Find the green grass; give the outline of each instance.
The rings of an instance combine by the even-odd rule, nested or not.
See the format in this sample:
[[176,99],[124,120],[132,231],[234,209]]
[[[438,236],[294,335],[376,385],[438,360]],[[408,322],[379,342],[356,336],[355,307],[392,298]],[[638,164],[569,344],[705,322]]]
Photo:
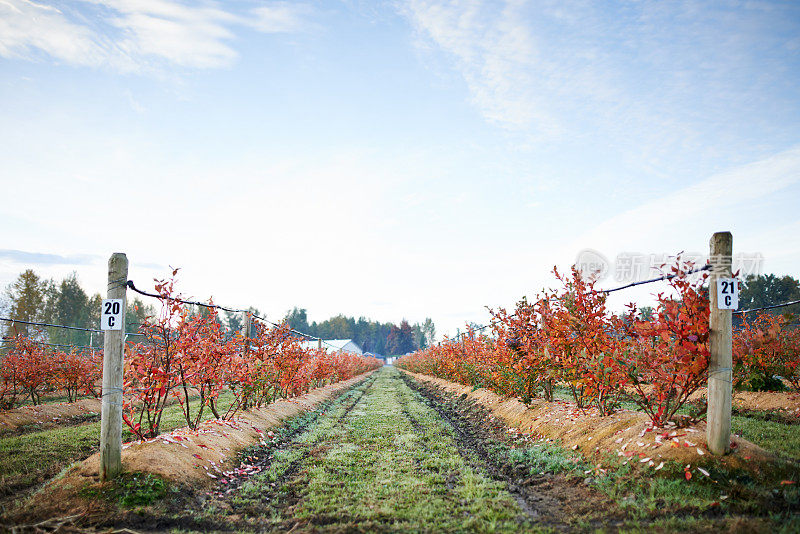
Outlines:
[[[656,518],[671,514],[683,515],[709,512],[760,516],[765,521],[765,514],[791,508],[796,512],[800,507],[800,489],[796,485],[781,485],[781,479],[800,481],[800,467],[793,461],[779,462],[768,469],[751,472],[738,469],[732,470],[722,467],[711,458],[706,458],[700,466],[709,471],[711,477],[706,477],[694,469],[691,481],[684,479],[684,466],[673,461],[665,461],[664,467],[658,472],[631,462],[624,464],[623,459],[614,455],[607,455],[591,463],[573,451],[565,449],[557,443],[534,444],[513,448],[506,444],[490,440],[484,445],[492,456],[507,463],[527,465],[530,475],[550,473],[562,474],[568,478],[588,479],[590,486],[606,494],[635,520]],[[605,469],[605,473],[593,470],[598,463]]]
[[768,421],[758,417],[732,416],[732,432],[737,434],[763,448],[795,460],[800,460],[800,425],[792,425],[774,421]]
[[[356,524],[366,528],[420,531],[428,529],[438,531],[481,529],[495,531],[514,530],[521,531],[532,526],[521,521],[519,510],[507,517],[499,513],[504,489],[471,467],[457,452],[450,429],[434,411],[392,379],[392,370],[383,372],[341,425],[336,417],[344,408],[344,404],[295,441],[299,446],[278,451],[269,470],[245,485],[234,507],[234,512],[265,513],[257,503],[274,483],[282,489],[279,497],[294,503],[290,516],[279,507],[271,510],[273,526],[292,527],[291,520],[302,520],[346,530]],[[669,460],[658,473],[611,455],[591,462],[557,444],[528,444],[521,447],[487,438],[482,447],[498,465],[526,466],[530,476],[565,476],[608,496],[627,516],[621,531],[715,531],[719,529],[792,532],[799,522],[800,493],[795,485],[781,486],[781,476],[796,477],[798,469],[787,463],[783,475],[722,469],[709,458],[703,466],[712,474],[708,479],[695,469],[692,481],[685,480],[683,466]],[[592,531],[590,523],[572,522],[572,528]],[[286,472],[299,473],[289,485],[281,482]],[[592,470],[599,461],[606,473]]]
[[116,503],[123,507],[128,508],[152,505],[165,497],[170,489],[174,492],[178,491],[177,487],[171,487],[160,477],[147,473],[135,472],[131,473],[123,473],[113,480],[113,482],[100,488],[85,489],[80,492],[85,497],[99,497],[107,501]]
[[[492,440],[487,440],[485,447],[488,453],[500,463],[526,466],[530,476],[556,474],[588,481],[590,486],[606,494],[633,518],[642,519],[667,511],[677,512],[686,510],[701,511],[707,509],[720,500],[720,487],[696,478],[690,485],[684,478],[682,466],[674,462],[665,462],[665,467],[658,473],[643,471],[633,464],[623,464],[619,457],[608,455],[592,463],[574,451],[563,448],[559,443],[540,443],[514,447]],[[605,473],[594,469],[599,462]]]
[[[40,404],[48,404],[65,403],[69,402],[69,398],[66,394],[57,392],[43,392],[40,398]],[[18,397],[18,402],[15,403],[14,408],[34,405],[29,396],[23,394]],[[75,400],[79,400],[92,399],[96,398],[94,395],[78,394]]]
[[[309,430],[294,439],[294,447],[275,453],[271,468],[244,485],[232,504],[236,513],[250,513],[254,519],[271,515],[272,527],[277,528],[289,521],[303,521],[332,530],[339,530],[446,531],[518,532],[527,528],[522,511],[502,485],[470,465],[459,453],[450,428],[432,409],[423,404],[412,390],[398,378],[396,369],[387,369],[379,372],[373,384],[366,384],[350,392]],[[294,475],[281,488],[278,500],[298,502],[291,507],[283,506],[265,510],[262,499],[287,472]],[[363,391],[365,395],[345,414],[354,397]]]
[[522,448],[510,448],[499,445],[489,448],[494,454],[498,454],[510,463],[517,464],[523,463],[528,466],[530,474],[537,474],[552,473],[578,476],[591,467],[581,456],[554,444],[544,443]]
[[800,517],[789,514],[774,514],[764,518],[758,519],[736,516],[721,518],[711,522],[706,518],[679,515],[656,519],[652,522],[643,524],[632,522],[627,522],[617,531],[621,534],[647,533],[658,532],[668,533],[675,532],[703,533],[716,534],[720,532],[741,532],[771,534],[795,534],[800,531]]
[[[88,424],[55,428],[11,437],[0,438],[0,503],[13,497],[19,497],[27,490],[50,479],[71,463],[86,458],[99,449],[100,422],[96,421]],[[160,431],[167,432],[187,425],[179,404],[172,404],[164,410]],[[218,403],[220,410],[226,410],[233,400],[232,394],[226,392],[221,395]],[[123,441],[130,441],[136,438],[124,426],[123,431]],[[210,410],[206,410],[206,420],[213,417]],[[197,406],[198,400],[191,402],[193,410]]]

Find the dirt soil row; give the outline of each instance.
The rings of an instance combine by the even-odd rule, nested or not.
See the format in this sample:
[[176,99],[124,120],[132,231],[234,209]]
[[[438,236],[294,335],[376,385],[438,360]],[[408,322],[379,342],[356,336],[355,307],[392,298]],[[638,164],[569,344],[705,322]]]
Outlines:
[[[734,391],[732,402],[734,409],[753,411],[769,411],[773,410],[800,417],[800,393],[796,392],[762,392]],[[689,397],[689,401],[701,401],[707,399],[707,388],[700,388]],[[651,386],[643,386],[646,392],[650,390]]]
[[[590,461],[600,460],[606,453],[614,454],[630,462],[638,462],[643,467],[657,469],[662,461],[671,460],[696,468],[712,459],[707,447],[705,421],[683,428],[672,427],[653,429],[648,417],[640,412],[622,410],[610,416],[603,416],[594,408],[579,410],[574,404],[564,401],[547,402],[537,399],[528,407],[517,399],[505,398],[487,389],[476,389],[430,376],[403,371],[421,382],[433,385],[448,393],[460,395],[487,408],[492,417],[496,417],[514,430],[532,436],[542,442],[558,441],[566,448],[579,451]],[[752,443],[739,437],[731,439],[735,446],[734,453],[715,459],[728,467],[749,469],[774,461],[774,455]]]
[[85,421],[92,417],[99,416],[101,408],[100,399],[88,398],[71,403],[53,403],[30,406],[25,406],[4,411],[0,411],[0,436],[14,435],[23,432],[25,428],[34,427],[39,430],[65,425],[77,420]]

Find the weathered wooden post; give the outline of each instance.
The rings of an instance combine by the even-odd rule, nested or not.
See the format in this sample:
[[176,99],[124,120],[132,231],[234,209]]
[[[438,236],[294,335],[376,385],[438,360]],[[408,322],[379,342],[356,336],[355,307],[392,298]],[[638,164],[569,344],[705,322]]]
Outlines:
[[118,475],[122,468],[121,460],[122,440],[123,368],[125,329],[126,289],[128,273],[128,259],[124,253],[113,253],[108,263],[108,277],[107,298],[102,302],[101,317],[101,328],[104,332],[104,352],[102,378],[101,429],[100,442],[101,462],[100,475],[102,481],[111,479]]
[[[553,381],[552,377],[548,377],[544,382],[544,387],[543,385],[545,401],[550,402],[554,402],[553,387]],[[544,314],[540,314],[539,319],[539,328],[544,335],[546,332],[546,323]],[[551,360],[549,351],[549,347],[546,343],[544,350],[544,358],[547,363]],[[549,311],[549,301],[544,300],[544,305],[545,311]]]
[[322,348],[322,339],[320,338],[318,338],[318,350],[321,350]]
[[252,316],[250,312],[245,312],[244,324],[243,328],[243,332],[245,351],[245,355],[247,355],[249,351],[250,345],[250,337],[252,320]]
[[732,312],[730,301],[719,293],[729,293],[727,283],[736,284],[732,279],[732,234],[728,232],[718,232],[712,235],[710,243],[710,254],[711,274],[709,280],[710,318],[709,319],[709,349],[710,353],[708,387],[707,438],[709,450],[716,455],[721,455],[730,451],[732,388]]

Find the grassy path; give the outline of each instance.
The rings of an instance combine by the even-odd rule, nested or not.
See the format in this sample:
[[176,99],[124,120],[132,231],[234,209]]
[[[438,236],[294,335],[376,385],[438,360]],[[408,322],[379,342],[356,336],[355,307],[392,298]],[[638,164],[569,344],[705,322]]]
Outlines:
[[301,432],[296,433],[269,453],[266,469],[217,501],[204,505],[204,518],[222,530],[310,530],[370,532],[392,531],[515,532],[530,530],[527,515],[503,484],[493,480],[473,461],[461,455],[451,428],[408,387],[394,368],[383,368],[369,380],[340,397]]

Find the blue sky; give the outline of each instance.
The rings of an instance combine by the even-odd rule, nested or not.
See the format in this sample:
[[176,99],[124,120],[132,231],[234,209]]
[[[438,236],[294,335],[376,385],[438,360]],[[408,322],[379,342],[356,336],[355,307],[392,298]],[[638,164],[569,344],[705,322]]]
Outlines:
[[[761,253],[765,271],[800,276],[800,6],[791,2],[589,2],[461,1],[195,2],[171,0],[82,0],[67,2],[0,0],[0,176],[2,180],[0,282],[5,285],[27,266],[57,278],[75,269],[87,289],[102,289],[107,255],[122,250],[132,260],[131,277],[139,285],[180,265],[185,294],[236,306],[255,305],[275,319],[297,304],[318,321],[338,312],[387,320],[434,318],[440,333],[452,332],[465,321],[485,322],[485,306],[506,306],[552,282],[551,267],[567,268],[586,247],[613,259],[620,253],[706,252],[713,231],[733,231],[735,252]],[[614,295],[613,306],[649,298],[650,288]]]

